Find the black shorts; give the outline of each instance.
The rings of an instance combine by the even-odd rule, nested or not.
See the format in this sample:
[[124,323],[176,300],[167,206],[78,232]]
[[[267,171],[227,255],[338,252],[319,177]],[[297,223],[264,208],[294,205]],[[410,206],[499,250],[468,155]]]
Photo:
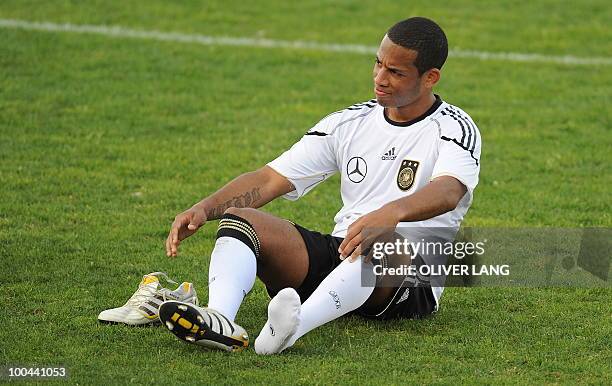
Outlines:
[[[305,243],[309,258],[309,267],[307,275],[300,287],[295,289],[303,303],[315,290],[320,284],[342,261],[339,257],[338,247],[344,239],[326,234],[325,235],[315,231],[311,231],[299,225],[295,224]],[[382,311],[376,314],[366,314],[362,309],[358,309],[353,312],[364,317],[379,319],[407,318],[414,319],[427,317],[436,311],[436,303],[431,288],[427,286],[418,286],[416,287],[398,287],[393,290],[394,294]],[[268,292],[271,297],[275,296],[277,292],[268,288]]]

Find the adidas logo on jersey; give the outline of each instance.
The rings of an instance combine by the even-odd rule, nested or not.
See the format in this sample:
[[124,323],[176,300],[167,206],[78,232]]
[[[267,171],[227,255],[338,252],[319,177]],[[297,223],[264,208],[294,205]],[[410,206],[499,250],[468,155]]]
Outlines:
[[394,160],[398,157],[397,156],[395,153],[395,147],[393,147],[384,154],[381,157],[382,160]]

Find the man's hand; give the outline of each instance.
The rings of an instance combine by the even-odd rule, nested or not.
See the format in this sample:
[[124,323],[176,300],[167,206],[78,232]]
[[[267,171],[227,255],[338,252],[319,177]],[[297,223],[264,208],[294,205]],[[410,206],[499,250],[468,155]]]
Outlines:
[[[379,209],[369,213],[359,218],[349,226],[347,234],[345,238],[339,247],[340,259],[344,260],[348,256],[350,263],[354,261],[370,247],[374,241],[382,235],[390,232],[394,232],[399,220],[397,213],[390,205],[385,205]],[[366,261],[370,259],[366,257]]]
[[188,210],[176,216],[166,241],[166,252],[168,257],[176,257],[178,253],[178,247],[181,241],[195,233],[207,221],[206,210],[203,208],[196,205]]
[[350,225],[346,236],[339,248],[340,258],[344,259],[350,255],[350,261],[354,261],[359,256],[379,238],[384,234],[394,232],[398,222],[411,222],[429,219],[455,209],[467,190],[466,186],[454,177],[445,175],[436,178],[417,192],[388,203],[379,209],[365,215]]

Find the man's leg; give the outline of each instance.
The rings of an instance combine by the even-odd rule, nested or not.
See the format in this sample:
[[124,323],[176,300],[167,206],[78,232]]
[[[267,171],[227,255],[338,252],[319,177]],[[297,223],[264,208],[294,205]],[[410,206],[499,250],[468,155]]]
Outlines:
[[[309,272],[309,256],[304,240],[293,224],[255,209],[245,208],[229,208],[219,223],[218,239],[212,254],[209,273],[209,307],[218,310],[229,318],[234,318],[243,299],[253,286],[256,273],[268,288],[275,290],[300,287]],[[313,329],[358,308],[365,303],[375,308],[380,306],[389,296],[389,289],[363,286],[361,280],[362,263],[345,261],[333,270],[302,305],[298,294],[293,290],[283,290],[272,300],[269,309],[269,317],[276,312],[281,318],[276,325],[277,331],[268,321],[262,330],[260,342],[264,342],[267,334],[276,337],[272,339],[278,351],[279,339],[283,340],[281,350],[293,344],[297,339]],[[267,344],[261,343],[259,347],[263,353],[281,352],[264,348]],[[373,269],[365,267],[370,274]],[[257,341],[255,347],[259,353]]]
[[[309,237],[291,223],[253,209],[229,208],[219,221],[216,244],[212,253],[209,271],[209,309],[204,309],[173,301],[164,302],[160,308],[160,318],[167,328],[181,340],[211,348],[233,351],[240,351],[248,346],[248,336],[245,330],[233,321],[244,298],[251,290],[257,274],[272,293],[280,289],[291,289],[297,298],[293,305],[281,311],[294,321],[293,326],[299,325],[300,298],[292,288],[298,288],[307,296],[318,281],[311,281],[311,286],[303,287],[311,270],[308,251],[305,240]],[[332,269],[335,263],[330,254],[326,253],[328,265],[320,265],[318,258],[313,265],[315,270]]]
[[326,277],[307,300],[300,307],[300,299],[296,292],[291,289],[282,290],[270,303],[268,310],[268,320],[262,329],[255,343],[255,349],[258,354],[273,354],[278,353],[291,346],[302,336],[314,329],[362,306],[372,295],[374,291],[373,287],[362,285],[362,268],[366,274],[373,274],[370,263],[364,264],[360,261],[350,262],[346,259]]
[[398,290],[390,285],[373,287],[363,283],[374,283],[373,264],[360,261],[350,262],[346,259],[330,273],[321,283],[307,300],[301,306],[297,293],[290,289],[283,290],[271,301],[268,310],[268,320],[261,331],[255,342],[255,349],[258,354],[272,354],[279,353],[291,346],[302,336],[320,326],[359,308],[367,314],[376,314],[384,309]]
[[220,312],[230,319],[234,319],[243,299],[253,286],[256,274],[270,289],[280,289],[288,287],[298,288],[308,273],[309,262],[306,247],[300,234],[292,223],[255,209],[247,208],[229,208],[220,220],[216,243],[211,256],[209,271],[209,301],[208,306]]

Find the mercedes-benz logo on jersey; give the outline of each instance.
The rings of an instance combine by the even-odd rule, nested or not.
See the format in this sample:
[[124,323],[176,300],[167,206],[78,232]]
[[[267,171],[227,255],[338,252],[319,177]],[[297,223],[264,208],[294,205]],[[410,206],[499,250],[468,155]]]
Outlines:
[[347,164],[347,175],[350,181],[354,183],[359,183],[363,181],[367,173],[367,164],[365,160],[361,157],[352,157]]
[[403,160],[398,173],[397,180],[397,184],[401,191],[405,191],[409,190],[413,185],[415,180],[415,176],[419,165],[419,161],[407,160]]

